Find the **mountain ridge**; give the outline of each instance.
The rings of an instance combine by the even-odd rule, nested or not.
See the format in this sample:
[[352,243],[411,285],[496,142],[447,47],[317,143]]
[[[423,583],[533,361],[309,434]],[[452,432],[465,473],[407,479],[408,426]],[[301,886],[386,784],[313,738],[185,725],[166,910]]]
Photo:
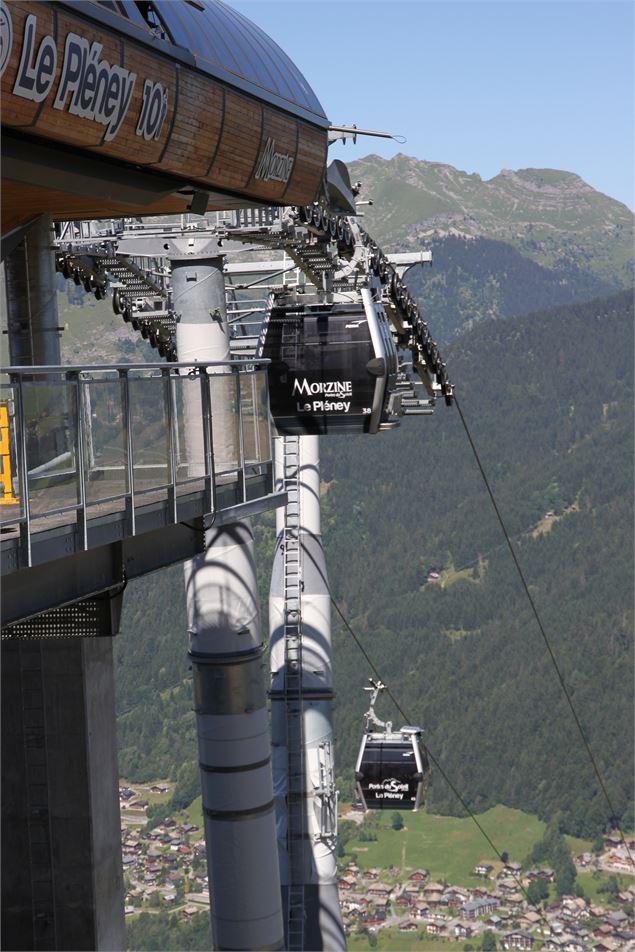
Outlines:
[[474,239],[484,237],[508,242],[528,257],[548,268],[557,269],[567,262],[587,269],[619,290],[633,283],[633,226],[635,217],[626,205],[595,190],[575,173],[562,170],[530,168],[516,170],[504,169],[491,179],[484,181],[478,173],[467,173],[448,164],[419,159],[399,153],[392,160],[373,155],[349,163],[351,179],[362,183],[360,199],[373,201],[373,205],[364,207],[364,226],[389,251],[404,251],[420,247],[433,237],[452,235]]

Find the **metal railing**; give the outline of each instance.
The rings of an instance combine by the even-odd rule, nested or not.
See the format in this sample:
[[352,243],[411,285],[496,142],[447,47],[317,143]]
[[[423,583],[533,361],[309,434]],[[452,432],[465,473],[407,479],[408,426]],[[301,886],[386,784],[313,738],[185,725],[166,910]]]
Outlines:
[[149,505],[162,504],[167,524],[182,521],[182,505],[194,492],[201,498],[201,514],[216,514],[218,488],[234,484],[236,503],[247,502],[249,478],[272,472],[272,451],[266,361],[234,360],[221,363],[172,363],[0,368],[0,401],[8,427],[8,450],[5,461],[0,514],[3,535],[19,532],[27,566],[32,564],[30,544],[35,533],[75,523],[78,549],[91,548],[90,526],[114,516],[121,520],[123,535],[136,535],[139,510]]

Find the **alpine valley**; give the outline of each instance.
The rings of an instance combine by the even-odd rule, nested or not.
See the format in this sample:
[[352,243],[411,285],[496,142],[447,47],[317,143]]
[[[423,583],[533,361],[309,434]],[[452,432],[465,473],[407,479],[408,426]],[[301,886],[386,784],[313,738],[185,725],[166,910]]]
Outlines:
[[[365,228],[387,252],[433,248],[433,266],[412,269],[408,279],[434,336],[441,344],[459,401],[544,628],[618,816],[625,822],[632,816],[633,432],[633,214],[622,204],[593,190],[573,173],[551,170],[504,171],[488,182],[445,165],[399,156],[389,161],[371,156],[351,164],[351,180],[362,182]],[[427,808],[432,813],[464,814],[447,778],[473,811],[501,804],[559,821],[565,833],[592,838],[610,824],[608,809],[480,475],[457,410],[440,404],[432,418],[407,419],[398,430],[373,437],[321,439],[324,542],[334,598],[413,724],[418,722],[441,770],[433,768]],[[165,777],[177,782],[171,807],[184,807],[198,795],[197,759],[181,568],[131,584],[126,594],[121,633],[116,640],[121,774],[133,782]],[[335,611],[336,751],[341,795],[351,796],[354,759],[362,729],[366,678],[372,673]],[[264,624],[274,539],[272,512],[259,519],[256,530]],[[386,700],[379,716],[401,719]]]

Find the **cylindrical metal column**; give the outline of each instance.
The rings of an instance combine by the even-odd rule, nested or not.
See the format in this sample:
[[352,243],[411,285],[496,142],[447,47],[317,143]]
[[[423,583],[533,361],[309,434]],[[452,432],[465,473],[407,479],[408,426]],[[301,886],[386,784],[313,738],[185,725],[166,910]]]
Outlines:
[[[284,559],[282,550],[285,509],[277,510],[278,535],[270,592],[272,742],[273,746],[274,784],[284,908],[288,906],[291,887],[304,888],[304,949],[337,951],[346,947],[338,899],[336,875],[337,803],[335,784],[332,717],[332,659],[330,594],[321,537],[319,483],[319,445],[317,436],[299,438],[299,530],[301,561],[302,707],[305,819],[303,836],[302,883],[295,882],[291,870],[290,851],[298,845],[288,841],[288,796],[289,792],[285,644],[285,609]],[[276,489],[282,489],[284,474],[284,440],[276,439]]]
[[246,523],[235,524],[206,532],[206,553],[186,564],[185,573],[190,649],[193,670],[213,934],[215,948],[250,950],[283,948],[283,933],[272,780],[269,729],[263,673],[263,648],[260,627],[252,531]]
[[[262,658],[263,653],[252,530],[249,522],[243,521],[205,532],[205,553],[185,564],[185,582],[198,737],[213,937],[216,949],[282,949],[283,932],[271,765],[271,751]],[[178,315],[177,348],[180,361],[220,361],[229,359],[222,258],[184,253],[172,259],[173,306]],[[235,423],[231,401],[231,378],[211,379],[214,432],[214,457],[218,467],[232,458]],[[196,427],[185,428],[190,466],[197,467],[203,448]]]
[[53,230],[50,218],[42,215],[30,227],[20,242],[6,258],[6,275],[8,330],[10,360],[12,365],[56,365],[60,363],[60,342],[59,338],[54,255],[52,250]]

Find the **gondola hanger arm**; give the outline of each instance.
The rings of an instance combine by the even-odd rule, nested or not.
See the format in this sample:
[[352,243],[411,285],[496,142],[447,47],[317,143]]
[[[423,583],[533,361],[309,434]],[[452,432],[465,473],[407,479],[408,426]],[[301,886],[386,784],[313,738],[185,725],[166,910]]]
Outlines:
[[371,692],[371,696],[369,710],[365,713],[366,723],[366,731],[370,732],[371,725],[379,728],[383,728],[389,734],[392,730],[392,722],[384,722],[377,717],[374,710],[374,706],[380,693],[385,690],[385,685],[381,680],[375,681],[369,678],[370,687],[365,687],[364,690]]

